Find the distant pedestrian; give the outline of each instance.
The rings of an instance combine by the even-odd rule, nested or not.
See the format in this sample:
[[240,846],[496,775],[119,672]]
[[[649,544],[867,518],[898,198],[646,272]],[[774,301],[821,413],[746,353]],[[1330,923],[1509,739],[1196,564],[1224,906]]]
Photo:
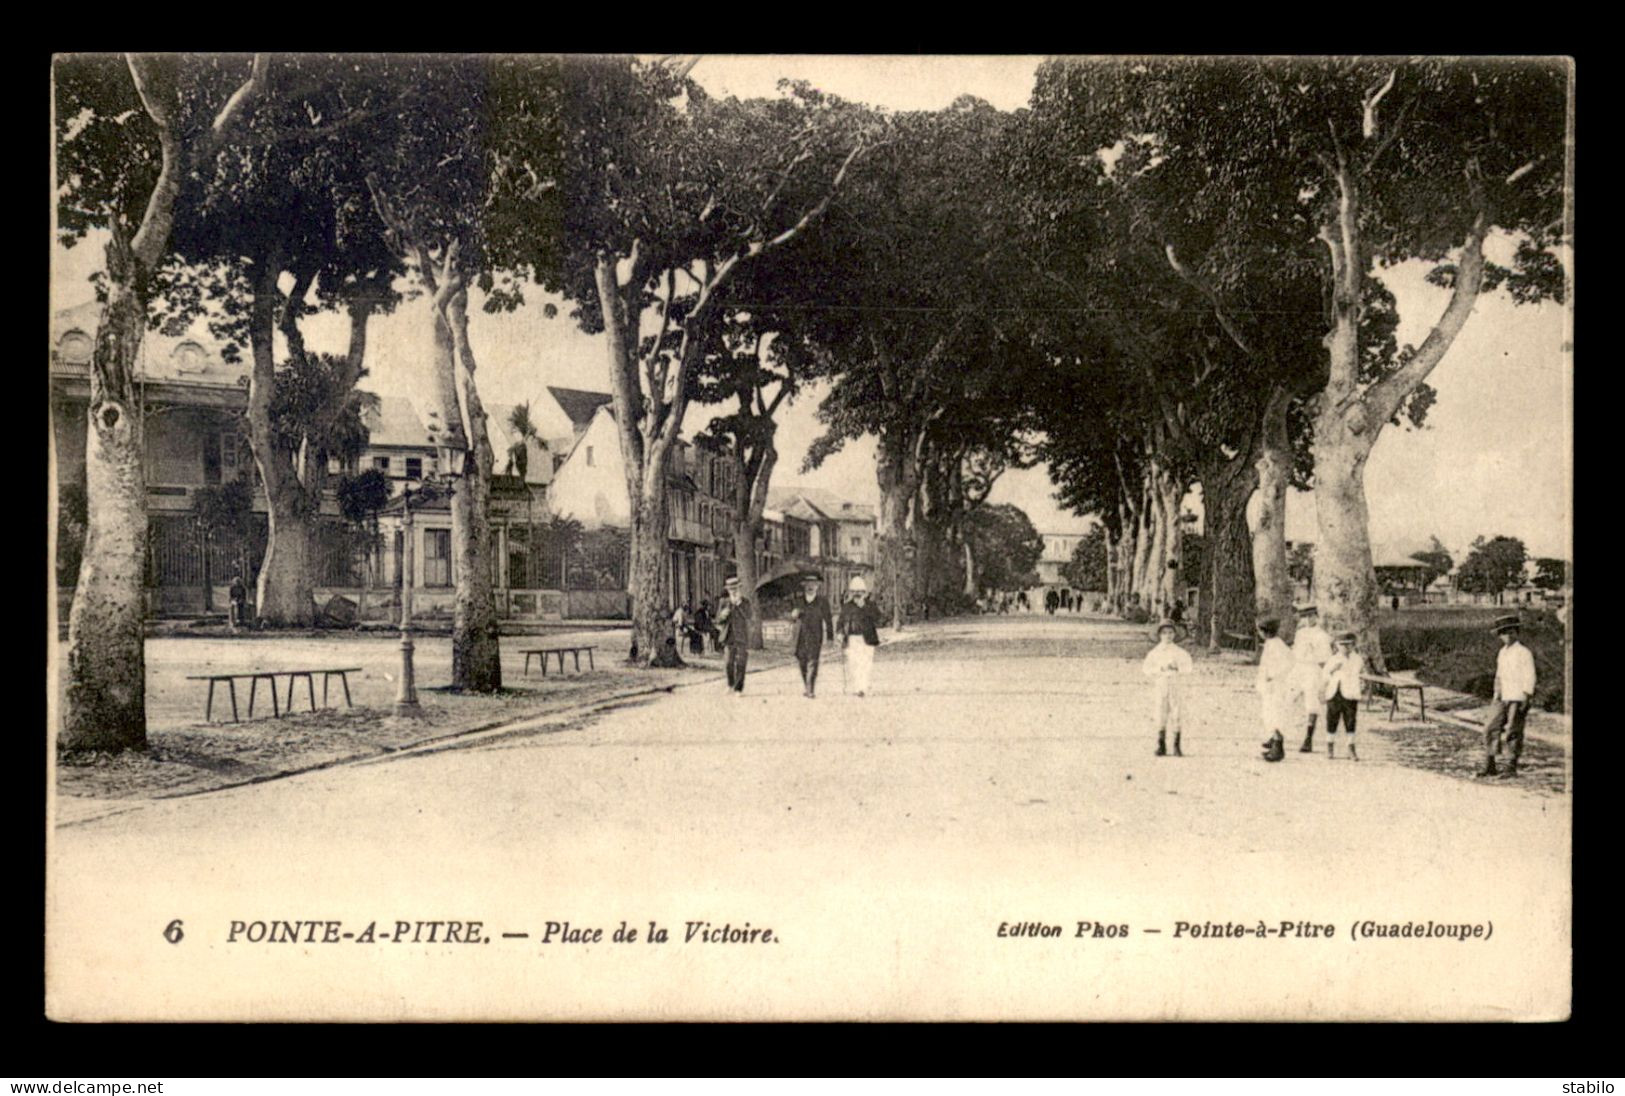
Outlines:
[[726,578],[724,597],[719,606],[717,617],[719,640],[725,651],[725,674],[728,687],[735,693],[742,693],[746,672],[750,639],[751,603],[741,592],[739,578],[735,575]]
[[1521,623],[1517,615],[1498,617],[1492,629],[1501,642],[1493,691],[1494,709],[1485,726],[1485,760],[1478,776],[1497,776],[1496,756],[1500,753],[1503,731],[1510,756],[1506,764],[1505,775],[1516,776],[1522,751],[1527,710],[1537,683],[1536,669],[1532,653],[1521,641]]
[[1178,627],[1183,628],[1184,622],[1184,607],[1183,603],[1179,598],[1173,599],[1168,612],[1168,619],[1172,621]]
[[1279,620],[1267,619],[1258,623],[1258,632],[1263,641],[1256,682],[1264,727],[1270,737],[1264,744],[1266,761],[1280,761],[1284,756],[1283,729],[1288,721],[1293,682],[1294,663],[1291,651],[1278,635]]
[[247,591],[240,569],[234,573],[228,589],[229,602],[228,621],[230,630],[234,635],[245,624]]
[[1171,729],[1173,733],[1173,756],[1182,756],[1181,743],[1183,700],[1181,679],[1194,671],[1190,654],[1177,644],[1179,626],[1170,619],[1162,619],[1157,628],[1158,642],[1145,657],[1142,663],[1142,671],[1152,682],[1151,707],[1152,719],[1157,731],[1156,756],[1167,756],[1166,732]]
[[1054,615],[1058,605],[1058,595],[1055,590],[1051,589],[1046,591],[1045,598],[1045,609],[1047,614]]
[[1336,736],[1340,721],[1346,727],[1349,755],[1352,760],[1358,761],[1355,738],[1359,701],[1363,690],[1362,681],[1365,665],[1363,656],[1355,650],[1357,635],[1351,631],[1339,634],[1336,641],[1336,651],[1323,667],[1321,696],[1325,699],[1328,759],[1336,759]]
[[839,631],[850,674],[850,684],[857,696],[862,697],[869,691],[875,650],[881,643],[878,635],[879,613],[870,601],[867,583],[862,575],[852,577],[849,587],[849,599],[843,604],[840,614]]
[[1323,668],[1333,653],[1330,636],[1320,627],[1317,607],[1311,604],[1297,606],[1298,622],[1292,647],[1297,685],[1303,701],[1303,712],[1307,725],[1305,738],[1299,752],[1313,752],[1312,738],[1323,703]]
[[832,613],[828,602],[821,592],[821,575],[810,573],[804,576],[801,595],[796,599],[789,615],[795,623],[795,651],[803,682],[805,698],[815,698],[816,684],[824,641],[835,637]]
[[693,631],[691,645],[692,654],[700,655],[704,653],[707,638],[714,640],[713,610],[708,599],[702,599],[700,605],[695,611],[692,626]]

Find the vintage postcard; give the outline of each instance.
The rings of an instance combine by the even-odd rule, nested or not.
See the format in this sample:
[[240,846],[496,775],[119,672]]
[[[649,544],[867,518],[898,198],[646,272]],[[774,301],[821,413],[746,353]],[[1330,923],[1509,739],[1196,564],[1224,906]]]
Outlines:
[[1569,58],[246,54],[61,54],[52,66],[54,227],[48,361],[52,433],[46,1015],[58,1021],[987,1020],[1561,1021],[1571,1004],[1573,63]]

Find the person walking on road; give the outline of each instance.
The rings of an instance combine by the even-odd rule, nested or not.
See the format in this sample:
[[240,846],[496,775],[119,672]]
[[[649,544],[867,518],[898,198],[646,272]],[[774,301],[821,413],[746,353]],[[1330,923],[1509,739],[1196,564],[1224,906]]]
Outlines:
[[1358,635],[1351,631],[1338,635],[1336,653],[1328,660],[1322,671],[1322,684],[1319,692],[1325,699],[1328,759],[1336,759],[1336,736],[1340,720],[1346,726],[1349,755],[1352,760],[1359,761],[1355,741],[1356,721],[1365,665],[1363,656],[1355,650]]
[[814,699],[823,643],[826,638],[833,640],[835,635],[831,609],[827,600],[821,593],[821,575],[810,573],[803,578],[802,594],[795,602],[790,615],[795,624],[795,651],[803,682],[805,697]]
[[1182,756],[1181,741],[1183,703],[1181,678],[1194,672],[1190,654],[1177,644],[1178,626],[1173,620],[1165,618],[1158,623],[1157,634],[1158,641],[1142,662],[1142,671],[1152,682],[1151,704],[1153,721],[1157,730],[1156,756],[1167,756],[1166,732],[1173,730],[1173,756]]
[[1503,730],[1510,755],[1503,773],[1507,776],[1516,776],[1523,746],[1527,710],[1537,683],[1536,669],[1532,653],[1520,640],[1521,624],[1518,615],[1498,617],[1492,629],[1502,645],[1498,656],[1493,695],[1495,707],[1485,726],[1485,752],[1484,765],[1477,775],[1481,777],[1499,775],[1495,758],[1501,751]]
[[1290,717],[1294,669],[1295,665],[1291,651],[1278,635],[1279,620],[1267,619],[1258,623],[1258,633],[1264,641],[1260,657],[1256,685],[1260,698],[1263,724],[1270,737],[1264,744],[1266,761],[1280,761],[1284,756],[1284,741],[1283,730]]
[[728,688],[736,693],[742,693],[744,684],[749,651],[751,603],[741,592],[738,575],[731,575],[725,579],[725,592],[717,613],[719,641],[725,652],[725,672]]
[[867,583],[862,575],[852,577],[849,589],[849,599],[843,604],[840,615],[839,629],[845,657],[850,667],[850,683],[857,696],[862,697],[869,691],[875,650],[880,644],[878,633],[879,613],[869,600]]
[[1323,669],[1333,653],[1331,639],[1319,624],[1318,609],[1312,604],[1297,606],[1298,623],[1292,646],[1297,684],[1303,703],[1303,713],[1307,723],[1306,736],[1299,752],[1310,753],[1313,749],[1312,738],[1323,702]]

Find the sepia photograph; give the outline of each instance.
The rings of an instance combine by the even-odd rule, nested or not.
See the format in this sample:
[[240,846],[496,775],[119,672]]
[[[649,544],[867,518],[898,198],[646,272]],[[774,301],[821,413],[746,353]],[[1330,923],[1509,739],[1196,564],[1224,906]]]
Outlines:
[[907,1021],[1565,1021],[1572,1013],[1573,190],[1575,61],[1567,57],[59,53],[51,76],[45,1014],[56,1022]]

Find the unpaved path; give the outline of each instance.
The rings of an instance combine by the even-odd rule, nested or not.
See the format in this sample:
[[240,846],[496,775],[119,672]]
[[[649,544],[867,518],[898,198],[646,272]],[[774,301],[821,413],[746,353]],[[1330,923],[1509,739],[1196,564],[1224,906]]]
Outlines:
[[[1199,659],[1184,758],[1153,758],[1138,660],[1150,644],[1139,627],[1073,618],[1016,617],[933,624],[880,652],[873,696],[842,697],[839,666],[827,666],[818,701],[803,699],[792,668],[755,675],[742,699],[707,684],[607,715],[591,727],[343,768],[136,810],[54,833],[49,909],[53,1015],[146,1018],[886,1017],[1440,1019],[1561,1017],[1567,1008],[1569,797],[1536,784],[1482,783],[1405,766],[1367,720],[1359,764],[1292,753],[1278,766],[1261,761],[1250,666]],[[232,921],[305,918],[367,921],[481,919],[493,944],[252,944],[227,942]],[[1493,925],[1490,940],[1350,939],[1355,920]],[[1334,937],[1190,938],[1177,924],[1332,924]],[[685,921],[773,927],[780,941],[766,945],[683,943]],[[547,921],[605,928],[602,944],[540,944]],[[622,920],[643,931],[653,919],[673,934],[666,945],[610,943]],[[1061,925],[1057,938],[1000,938],[1001,922]],[[1128,927],[1125,937],[1077,939],[1078,920]],[[161,930],[179,917],[188,936],[170,945]]]

